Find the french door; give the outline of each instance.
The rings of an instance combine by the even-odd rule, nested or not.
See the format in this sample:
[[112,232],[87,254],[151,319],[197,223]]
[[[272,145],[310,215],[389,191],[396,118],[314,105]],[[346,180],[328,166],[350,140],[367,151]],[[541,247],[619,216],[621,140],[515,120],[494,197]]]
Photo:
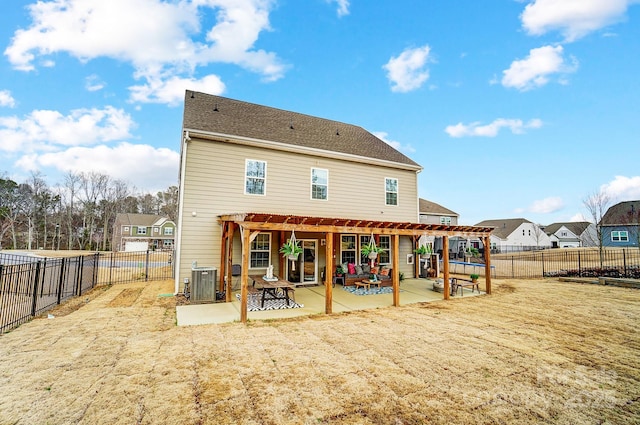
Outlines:
[[300,241],[303,251],[295,262],[290,260],[287,261],[287,280],[295,284],[302,285],[318,284],[318,263],[317,258],[318,240],[311,240],[303,239],[298,241]]

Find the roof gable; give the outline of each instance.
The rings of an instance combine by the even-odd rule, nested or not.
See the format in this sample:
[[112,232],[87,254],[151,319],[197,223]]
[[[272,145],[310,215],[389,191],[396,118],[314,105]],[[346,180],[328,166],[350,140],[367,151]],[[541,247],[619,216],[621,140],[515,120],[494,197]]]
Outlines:
[[122,225],[139,226],[143,226],[147,227],[157,225],[161,225],[156,223],[165,220],[169,220],[165,217],[159,216],[158,215],[146,214],[122,213],[118,213],[115,222],[117,226]]
[[502,239],[507,239],[518,227],[524,223],[531,223],[530,221],[523,218],[517,218],[513,219],[505,219],[485,220],[475,225],[475,226],[486,227],[494,227],[492,235],[496,236]]
[[563,227],[575,235],[578,236],[582,235],[588,228],[592,224],[588,222],[560,222],[558,223],[553,223],[545,227],[545,232],[549,235],[555,234],[557,232]]
[[421,168],[418,164],[377,137],[360,127],[353,125],[303,114],[212,95],[199,92],[186,91],[183,121],[183,130],[188,131],[201,131],[206,133],[239,137],[278,143],[351,155],[367,158],[373,158]]
[[635,225],[640,224],[640,200],[630,201],[621,202],[609,208],[602,218],[601,225],[605,226],[628,225]]
[[455,212],[444,207],[434,202],[421,198],[419,198],[419,213],[422,214],[441,215],[454,216],[458,217],[459,215]]

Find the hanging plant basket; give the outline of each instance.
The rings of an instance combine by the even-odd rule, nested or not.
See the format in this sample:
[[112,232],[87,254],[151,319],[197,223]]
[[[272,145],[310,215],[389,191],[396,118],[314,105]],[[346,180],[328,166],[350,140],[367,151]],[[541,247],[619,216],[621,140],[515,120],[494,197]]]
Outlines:
[[365,256],[369,259],[371,260],[375,260],[377,258],[378,254],[384,251],[383,249],[376,246],[374,238],[372,233],[370,240],[368,244],[361,247],[361,255]]
[[303,251],[302,247],[297,243],[295,236],[295,232],[293,231],[290,239],[280,248],[280,252],[283,256],[292,261],[292,270],[295,270],[295,262]]

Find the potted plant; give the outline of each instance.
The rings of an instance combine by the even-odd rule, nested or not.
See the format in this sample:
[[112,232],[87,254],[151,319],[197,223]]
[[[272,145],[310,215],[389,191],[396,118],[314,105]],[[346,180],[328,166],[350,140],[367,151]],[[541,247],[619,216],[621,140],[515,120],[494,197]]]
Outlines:
[[479,278],[479,275],[477,274],[470,274],[471,281],[474,283],[476,283],[478,278]]
[[298,244],[294,238],[290,238],[280,249],[280,253],[289,259],[294,261],[298,259],[298,257],[303,251],[302,247]]
[[431,246],[432,245],[422,245],[413,251],[415,252],[415,253],[422,256],[426,255],[430,255],[432,253]]
[[376,246],[375,243],[371,243],[361,247],[361,254],[372,260],[376,258],[378,254],[384,251],[382,248]]
[[341,277],[345,272],[340,264],[336,268],[336,276]]

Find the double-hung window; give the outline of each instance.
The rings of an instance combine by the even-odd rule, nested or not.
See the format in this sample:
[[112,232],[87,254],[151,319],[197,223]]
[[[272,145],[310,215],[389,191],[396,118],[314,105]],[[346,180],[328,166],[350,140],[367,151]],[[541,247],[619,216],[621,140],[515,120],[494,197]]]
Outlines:
[[451,217],[447,217],[443,216],[444,217],[440,217],[440,224],[445,225],[451,225]]
[[398,205],[398,180],[394,178],[385,178],[385,199],[386,205]]
[[328,170],[324,169],[312,168],[311,171],[311,199],[326,200],[328,199]]
[[259,233],[256,237],[251,243],[250,250],[250,268],[267,268],[270,264],[270,233]]
[[147,231],[146,227],[143,227],[141,226],[137,228],[137,234],[142,235],[146,235]]
[[245,194],[260,195],[266,195],[266,161],[252,160],[247,159],[245,169]]
[[628,232],[626,231],[612,231],[611,234],[611,238],[612,242],[628,242]]

